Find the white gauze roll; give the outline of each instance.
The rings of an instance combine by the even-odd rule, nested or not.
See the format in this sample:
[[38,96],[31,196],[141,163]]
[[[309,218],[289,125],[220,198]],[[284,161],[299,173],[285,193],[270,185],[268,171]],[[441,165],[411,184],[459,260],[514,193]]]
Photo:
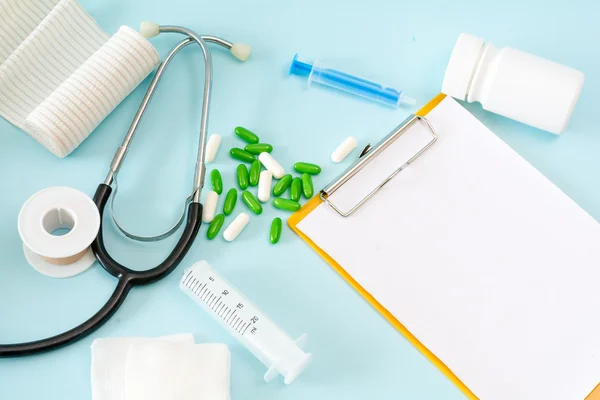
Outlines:
[[43,20],[59,2],[59,0],[0,0],[0,39],[0,64],[2,64]]
[[152,45],[137,32],[126,26],[122,26],[117,33],[113,36],[80,67],[68,78],[25,119],[24,129],[54,154],[64,157],[76,148],[114,109],[152,71],[159,61],[159,57]]
[[127,27],[122,27],[112,38],[100,29],[95,22],[82,8],[76,0],[0,0],[0,42],[5,41],[0,47],[0,115],[29,134],[53,153],[60,157],[64,157],[74,150],[127,95],[153,70],[160,60],[153,46],[137,32]]

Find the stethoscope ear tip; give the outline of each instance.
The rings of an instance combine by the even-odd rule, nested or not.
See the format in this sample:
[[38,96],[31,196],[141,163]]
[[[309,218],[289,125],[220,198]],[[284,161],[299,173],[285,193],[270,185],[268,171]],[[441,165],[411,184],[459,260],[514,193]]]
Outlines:
[[140,24],[140,33],[146,38],[151,38],[157,36],[159,33],[159,24],[156,23],[151,21],[142,21]]
[[241,43],[234,43],[231,48],[230,50],[231,54],[239,60],[242,61],[246,61],[248,58],[251,52],[251,47],[248,45]]

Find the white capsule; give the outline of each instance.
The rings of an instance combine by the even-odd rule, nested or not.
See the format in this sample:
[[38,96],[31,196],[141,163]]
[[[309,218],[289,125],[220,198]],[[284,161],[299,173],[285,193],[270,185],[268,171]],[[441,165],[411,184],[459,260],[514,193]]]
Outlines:
[[334,163],[338,163],[344,160],[356,147],[358,143],[354,137],[347,137],[336,149],[331,155],[331,159]]
[[259,161],[263,164],[266,169],[272,173],[273,177],[277,179],[281,179],[285,174],[285,170],[268,152],[264,152],[259,155]]
[[213,191],[209,191],[206,196],[204,203],[203,208],[202,218],[203,222],[210,223],[214,219],[217,206],[218,200],[219,195]]
[[214,160],[217,154],[222,139],[220,135],[216,134],[212,134],[209,138],[207,143],[206,146],[206,155],[205,157],[206,163],[212,163]]
[[223,236],[226,241],[232,241],[236,239],[236,238],[242,231],[248,223],[250,218],[248,214],[242,212],[231,222],[224,232]]
[[273,177],[271,172],[267,170],[268,171],[261,171],[260,175],[258,187],[258,200],[264,203],[269,201],[271,192],[272,178]]

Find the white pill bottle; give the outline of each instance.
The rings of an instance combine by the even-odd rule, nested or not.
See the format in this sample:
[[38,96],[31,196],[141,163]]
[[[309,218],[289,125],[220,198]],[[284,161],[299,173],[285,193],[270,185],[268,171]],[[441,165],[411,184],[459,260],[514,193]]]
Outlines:
[[571,116],[580,93],[584,80],[584,74],[580,71],[565,66],[509,47],[499,49],[477,37],[462,33],[453,50],[445,75],[442,87],[442,92],[455,98],[472,102],[480,102],[484,109],[558,135],[564,131]]

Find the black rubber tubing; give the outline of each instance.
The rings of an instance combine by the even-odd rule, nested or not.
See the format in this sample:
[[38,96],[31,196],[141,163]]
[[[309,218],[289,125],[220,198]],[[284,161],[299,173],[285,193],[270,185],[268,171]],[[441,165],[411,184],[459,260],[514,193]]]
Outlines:
[[[102,326],[118,309],[123,302],[132,287],[150,284],[163,278],[173,271],[181,262],[191,247],[201,225],[202,205],[198,203],[189,203],[186,224],[182,234],[174,249],[165,260],[156,267],[143,271],[134,271],[120,264],[112,258],[105,248],[101,223],[98,235],[92,244],[92,249],[96,257],[104,269],[119,280],[116,288],[106,303],[99,311],[86,321],[70,330],[48,338],[31,342],[0,345],[0,358],[33,355],[59,348],[84,338]],[[104,209],[112,191],[111,186],[100,184],[93,199],[99,209],[101,222]]]

